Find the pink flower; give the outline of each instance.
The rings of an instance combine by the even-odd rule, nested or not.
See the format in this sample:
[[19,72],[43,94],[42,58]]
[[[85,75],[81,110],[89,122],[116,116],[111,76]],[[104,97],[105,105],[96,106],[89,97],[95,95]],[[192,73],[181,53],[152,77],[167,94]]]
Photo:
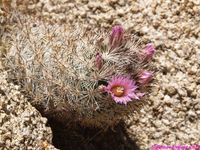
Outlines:
[[147,84],[151,81],[153,77],[153,73],[151,72],[146,71],[142,71],[139,75],[139,79],[138,82],[143,85]]
[[154,48],[153,44],[149,43],[150,44],[147,44],[144,50],[144,53],[145,59],[150,60],[153,56],[155,52],[155,48]]
[[112,49],[113,49],[121,45],[123,38],[124,34],[124,30],[121,25],[117,25],[113,27],[112,30],[109,41],[111,48]]
[[103,61],[102,56],[99,52],[96,54],[95,63],[95,64],[98,69],[99,70],[100,70],[103,64]]
[[124,104],[128,104],[126,103],[133,100],[131,99],[139,99],[139,98],[135,92],[135,91],[137,88],[136,84],[135,86],[135,81],[134,81],[127,77],[123,76],[114,76],[108,83],[107,87],[105,87],[105,91],[108,92],[116,103]]

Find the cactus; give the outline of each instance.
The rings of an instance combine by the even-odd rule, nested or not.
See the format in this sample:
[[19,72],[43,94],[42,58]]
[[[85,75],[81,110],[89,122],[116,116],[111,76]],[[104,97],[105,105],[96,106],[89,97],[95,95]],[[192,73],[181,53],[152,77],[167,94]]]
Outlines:
[[148,85],[152,78],[152,73],[146,71],[151,71],[151,58],[155,50],[152,45],[147,45],[147,48],[142,49],[135,37],[125,32],[121,25],[113,26],[111,33],[108,33],[102,30],[100,31],[96,29],[90,30],[79,26],[71,28],[63,24],[52,24],[44,22],[32,17],[22,17],[18,19],[18,23],[14,28],[10,34],[10,41],[12,45],[4,59],[4,63],[8,70],[9,80],[20,85],[22,92],[29,98],[30,102],[44,114],[50,118],[54,118],[65,123],[75,123],[85,126],[105,127],[114,125],[124,118],[128,116],[139,108],[143,103],[147,94]]

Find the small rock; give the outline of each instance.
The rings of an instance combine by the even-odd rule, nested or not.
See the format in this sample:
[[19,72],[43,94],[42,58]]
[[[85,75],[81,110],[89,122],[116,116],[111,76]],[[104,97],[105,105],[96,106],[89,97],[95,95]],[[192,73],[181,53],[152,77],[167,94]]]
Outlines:
[[162,119],[162,121],[165,125],[169,125],[170,124],[169,120],[165,119]]
[[196,113],[194,111],[190,110],[187,112],[187,113],[189,117],[196,117]]
[[177,93],[177,89],[175,88],[176,87],[170,86],[166,88],[168,95],[171,96],[175,95]]

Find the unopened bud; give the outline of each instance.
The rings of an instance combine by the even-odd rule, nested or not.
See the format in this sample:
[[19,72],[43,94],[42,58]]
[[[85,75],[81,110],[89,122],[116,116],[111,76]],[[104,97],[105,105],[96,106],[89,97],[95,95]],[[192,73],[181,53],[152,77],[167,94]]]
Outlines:
[[112,30],[109,41],[111,48],[112,49],[113,49],[121,45],[123,38],[124,34],[124,30],[121,25],[117,25],[113,27]]

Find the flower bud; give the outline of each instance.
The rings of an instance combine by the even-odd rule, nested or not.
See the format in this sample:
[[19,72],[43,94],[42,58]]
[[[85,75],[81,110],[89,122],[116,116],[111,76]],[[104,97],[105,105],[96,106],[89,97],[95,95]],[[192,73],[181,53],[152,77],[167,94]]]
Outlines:
[[139,74],[139,78],[138,82],[143,85],[147,84],[152,80],[153,74],[152,72],[144,71],[143,71]]
[[124,30],[121,25],[117,25],[113,27],[112,30],[109,41],[111,48],[112,49],[113,49],[121,45],[123,38],[124,34]]
[[95,63],[95,64],[98,69],[99,70],[100,70],[103,64],[103,61],[102,56],[99,52],[96,54]]
[[153,44],[149,43],[150,44],[147,44],[144,50],[144,53],[145,59],[150,60],[153,56],[155,52],[155,48],[154,48]]

